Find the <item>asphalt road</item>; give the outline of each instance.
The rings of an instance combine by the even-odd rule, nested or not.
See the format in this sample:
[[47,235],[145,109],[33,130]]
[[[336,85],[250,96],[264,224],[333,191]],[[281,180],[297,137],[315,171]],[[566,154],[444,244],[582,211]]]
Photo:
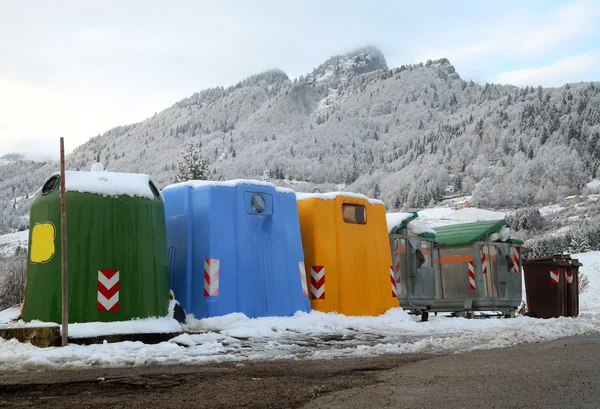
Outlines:
[[569,338],[549,343],[529,344],[513,348],[447,355],[390,355],[361,359],[259,361],[240,364],[231,363],[196,366],[177,366],[0,373],[0,407],[88,407],[227,408],[236,407],[259,408],[386,408],[600,408],[600,336]]

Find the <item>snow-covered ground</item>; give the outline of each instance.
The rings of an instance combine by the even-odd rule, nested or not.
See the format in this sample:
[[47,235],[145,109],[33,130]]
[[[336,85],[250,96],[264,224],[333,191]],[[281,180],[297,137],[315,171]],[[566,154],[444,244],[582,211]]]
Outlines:
[[580,311],[600,312],[600,251],[598,251],[572,255],[572,258],[577,259],[584,265],[579,269],[589,280],[589,287],[580,296]]
[[172,364],[194,364],[210,362],[239,361],[270,359],[326,359],[338,357],[355,357],[374,356],[389,353],[452,353],[512,346],[528,342],[548,341],[568,336],[600,333],[600,314],[586,313],[579,317],[544,320],[522,317],[511,319],[479,319],[471,320],[438,316],[425,323],[419,322],[401,309],[393,309],[378,317],[351,317],[314,311],[310,313],[298,313],[293,317],[274,317],[250,319],[240,314],[231,314],[223,317],[191,321],[191,328],[203,332],[181,335],[169,341],[154,345],[147,345],[140,342],[126,342],[85,346],[72,344],[64,348],[40,348],[13,340],[0,340],[0,370],[37,370],[51,368],[114,367]]
[[3,324],[12,320],[20,315],[20,311],[19,306],[15,306],[6,309],[2,311],[0,311],[0,326],[4,325]]
[[19,245],[22,247],[27,247],[28,240],[29,234],[29,230],[24,230],[26,231],[17,232],[4,235],[0,235],[0,256],[9,256],[13,255],[15,250]]
[[[64,348],[38,348],[29,344],[0,338],[0,370],[36,370],[52,368],[112,367],[171,364],[195,364],[207,362],[240,361],[267,359],[326,359],[338,357],[374,356],[389,353],[457,353],[480,349],[507,347],[529,342],[545,342],[568,336],[600,333],[600,251],[573,255],[583,263],[581,270],[589,279],[589,288],[580,297],[581,316],[574,318],[541,320],[525,317],[510,319],[466,319],[431,315],[429,322],[421,322],[400,309],[393,309],[378,317],[350,317],[313,311],[309,313],[298,313],[292,317],[271,317],[250,319],[241,314],[236,314],[200,320],[189,317],[188,333],[156,345],[147,345],[140,342],[126,342],[85,346],[74,344]],[[116,333],[149,332],[175,332],[180,330],[180,325],[171,319],[150,319],[118,324],[96,323],[71,325],[69,331],[72,336],[96,336]],[[449,208],[438,208],[418,212],[425,222],[433,226],[479,220],[501,219],[504,214],[473,208],[457,210]],[[0,243],[26,243],[27,232],[21,232]],[[0,321],[13,318],[17,309],[0,313]]]
[[[362,357],[393,353],[460,353],[474,350],[508,347],[531,342],[545,342],[564,337],[600,333],[600,252],[573,255],[584,264],[581,270],[589,279],[590,287],[580,297],[581,313],[580,317],[541,320],[520,316],[514,319],[470,319],[430,315],[429,322],[422,322],[397,307],[378,317],[349,317],[338,314],[317,312],[299,313],[292,317],[270,317],[250,319],[242,314],[236,314],[199,320],[188,317],[187,333],[156,345],[147,345],[140,342],[126,342],[85,346],[73,344],[63,348],[38,348],[26,343],[0,339],[0,370],[36,370],[52,368],[115,367],[174,364],[197,364],[209,362],[242,361],[269,359],[328,359],[340,357]],[[96,323],[71,325],[69,331],[72,336],[97,336],[105,334],[141,332],[175,332],[181,329],[173,319],[148,319],[124,323]]]

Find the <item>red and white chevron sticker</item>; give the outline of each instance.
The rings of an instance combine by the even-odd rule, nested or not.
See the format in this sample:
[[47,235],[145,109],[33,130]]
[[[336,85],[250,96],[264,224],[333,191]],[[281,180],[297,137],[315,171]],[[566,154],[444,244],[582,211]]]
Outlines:
[[475,290],[476,288],[475,276],[474,271],[474,265],[473,261],[469,261],[468,263],[469,277],[469,285],[471,290]]
[[97,307],[98,311],[118,311],[119,305],[119,270],[98,270],[98,288]]
[[559,270],[550,270],[550,274],[551,284],[558,284],[559,280]]
[[567,269],[566,271],[565,269],[565,280],[567,284],[572,284],[573,282],[573,273],[572,271]]
[[484,246],[480,246],[480,250],[482,267],[482,272],[483,274],[487,274],[488,272],[488,262]]
[[313,299],[325,299],[325,266],[311,266],[311,294]]
[[513,267],[512,267],[511,271],[517,274],[520,274],[521,270],[520,251],[520,247],[510,247],[511,258],[513,263]]
[[304,262],[299,262],[300,279],[301,279],[302,292],[303,296],[308,296],[307,280],[306,275],[305,266]]
[[396,280],[393,266],[390,266],[389,271],[390,269],[390,274],[392,290],[392,296],[393,298],[397,298],[397,282]]
[[220,259],[205,259],[204,264],[204,296],[219,296],[219,286],[220,264]]

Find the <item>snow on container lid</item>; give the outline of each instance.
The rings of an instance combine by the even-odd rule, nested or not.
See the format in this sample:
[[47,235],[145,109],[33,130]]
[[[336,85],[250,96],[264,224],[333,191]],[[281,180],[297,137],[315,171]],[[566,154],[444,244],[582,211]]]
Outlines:
[[[69,192],[88,193],[109,197],[126,196],[152,199],[156,198],[163,199],[150,176],[145,174],[109,172],[104,171],[102,164],[93,164],[91,172],[79,171],[65,171],[65,191]],[[57,171],[50,178],[61,175]]]
[[436,234],[425,222],[417,221],[416,220],[419,216],[417,212],[410,212],[406,213],[399,212],[395,213],[387,213],[386,216],[389,234],[395,233],[404,228],[406,228],[411,235],[434,238]]
[[194,189],[209,187],[219,187],[234,188],[240,185],[248,185],[270,187],[274,188],[277,192],[282,193],[291,194],[295,193],[294,190],[286,188],[279,187],[271,183],[257,180],[245,179],[233,179],[235,180],[221,181],[194,180],[172,184],[163,188],[163,191],[188,186]]
[[387,224],[389,233],[392,233],[403,228],[407,226],[409,222],[417,218],[418,216],[417,212],[410,212],[406,213],[400,212],[394,213],[386,213]]
[[340,197],[357,198],[367,200],[371,205],[379,204],[384,205],[384,202],[380,201],[380,200],[368,198],[367,196],[360,194],[348,192],[339,192],[317,193],[307,193],[297,192],[296,195],[297,201],[313,199],[330,200],[335,200],[339,195]]

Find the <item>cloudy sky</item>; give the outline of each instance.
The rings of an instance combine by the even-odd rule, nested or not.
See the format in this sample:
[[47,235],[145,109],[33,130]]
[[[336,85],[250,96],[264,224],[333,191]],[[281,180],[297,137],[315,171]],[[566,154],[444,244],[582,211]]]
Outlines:
[[185,0],[86,0],[22,1],[0,0],[0,154],[15,152],[56,156],[59,136],[64,136],[69,151],[90,138],[115,126],[140,121],[170,106],[178,100],[204,88],[221,85],[228,86],[252,74],[271,68],[280,68],[293,78],[308,72],[332,55],[346,52],[365,45],[375,45],[383,52],[390,67],[444,57],[448,58],[463,78],[481,82],[552,86],[578,81],[600,81],[600,0],[557,1],[545,0],[491,2],[487,1],[315,0],[221,0],[217,1]]

